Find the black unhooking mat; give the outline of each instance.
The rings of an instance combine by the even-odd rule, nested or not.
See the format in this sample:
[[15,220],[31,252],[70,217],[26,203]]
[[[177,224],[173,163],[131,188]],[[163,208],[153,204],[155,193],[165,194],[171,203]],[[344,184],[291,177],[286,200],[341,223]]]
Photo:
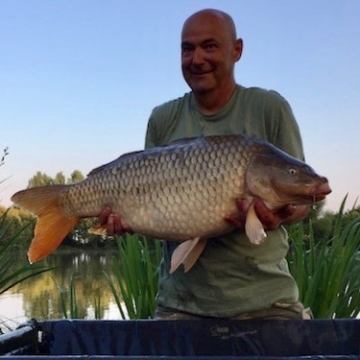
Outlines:
[[[44,356],[48,359],[57,358],[80,358],[125,359],[207,359],[360,359],[360,320],[267,320],[227,321],[223,320],[165,321],[142,320],[136,321],[61,320],[57,321],[46,321],[37,325],[37,331],[42,335],[32,359]],[[25,358],[26,354],[20,355],[15,352],[8,359]]]

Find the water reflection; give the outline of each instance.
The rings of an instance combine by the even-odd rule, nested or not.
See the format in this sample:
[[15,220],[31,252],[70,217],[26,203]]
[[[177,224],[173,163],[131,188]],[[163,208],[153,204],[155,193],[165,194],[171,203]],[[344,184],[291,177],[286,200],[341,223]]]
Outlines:
[[[32,318],[39,320],[64,318],[64,307],[60,293],[67,297],[66,310],[70,308],[69,292],[70,282],[72,278],[76,292],[76,301],[78,312],[78,318],[95,318],[95,304],[100,301],[98,317],[103,319],[108,318],[120,319],[120,313],[114,304],[113,297],[103,272],[111,273],[112,256],[117,256],[117,252],[112,250],[82,251],[73,248],[72,250],[61,250],[57,251],[45,259],[44,263],[56,269],[27,280],[9,291],[0,298],[0,320],[9,319],[10,312],[9,305],[14,312],[14,307],[19,307],[23,309],[17,309],[17,319],[25,320]],[[19,261],[23,261],[24,257],[22,254],[13,257]]]

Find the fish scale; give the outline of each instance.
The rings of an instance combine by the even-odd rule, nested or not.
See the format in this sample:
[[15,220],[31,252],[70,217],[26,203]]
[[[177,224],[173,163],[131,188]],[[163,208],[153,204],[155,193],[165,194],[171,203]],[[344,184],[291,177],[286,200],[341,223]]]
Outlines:
[[186,240],[192,237],[214,235],[230,230],[234,227],[223,219],[225,215],[236,212],[236,206],[234,199],[242,194],[243,190],[240,179],[249,156],[243,153],[243,143],[229,139],[225,144],[222,138],[199,138],[176,143],[167,147],[161,147],[154,151],[128,154],[111,163],[93,171],[86,180],[71,187],[68,193],[63,195],[63,203],[69,215],[81,217],[98,214],[104,206],[104,202],[120,213],[123,220],[136,232],[142,233],[147,232],[150,236],[180,240]]
[[[276,210],[288,204],[306,204],[322,199],[331,191],[326,178],[319,176],[306,164],[286,154],[264,140],[238,135],[233,136],[215,136],[186,139],[167,145],[123,155],[117,159],[92,171],[85,180],[72,185],[50,186],[28,189],[17,193],[12,198],[15,203],[26,208],[39,216],[34,239],[29,251],[30,260],[35,261],[44,256],[56,247],[80,218],[97,216],[106,205],[120,214],[122,223],[135,232],[148,236],[181,242],[191,239],[207,239],[234,230],[234,223],[226,220],[239,216],[237,200],[245,198],[250,204],[246,224],[246,231],[250,240],[255,243],[263,241],[263,228],[251,206],[254,197],[259,197],[270,210]],[[53,236],[52,245],[47,247],[43,243]]]

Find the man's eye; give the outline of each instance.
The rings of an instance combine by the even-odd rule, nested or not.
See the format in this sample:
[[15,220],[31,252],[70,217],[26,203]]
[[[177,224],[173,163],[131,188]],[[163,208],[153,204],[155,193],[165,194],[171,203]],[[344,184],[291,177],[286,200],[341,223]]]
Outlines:
[[184,54],[184,52],[189,52],[193,50],[193,46],[192,46],[188,44],[182,44],[181,49],[181,50]]
[[181,52],[183,56],[184,55],[189,55],[192,51],[192,49],[190,48],[182,48]]
[[216,44],[208,44],[206,45],[206,49],[207,49],[211,50],[216,48]]

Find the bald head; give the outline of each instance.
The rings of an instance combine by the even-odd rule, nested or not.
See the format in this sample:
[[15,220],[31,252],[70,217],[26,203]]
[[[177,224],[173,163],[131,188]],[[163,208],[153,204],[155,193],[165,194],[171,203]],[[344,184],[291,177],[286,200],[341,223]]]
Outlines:
[[205,9],[197,12],[191,15],[184,23],[182,31],[182,38],[184,34],[189,26],[191,27],[193,24],[200,23],[206,23],[213,24],[222,28],[224,32],[228,35],[231,41],[236,41],[236,28],[233,20],[231,16],[224,12],[219,10],[213,9]]
[[204,111],[208,113],[222,107],[229,99],[235,88],[234,69],[235,63],[240,59],[242,51],[242,40],[236,38],[236,32],[234,23],[231,17],[227,14],[221,11],[212,9],[206,9],[197,12],[189,17],[184,23],[181,35],[181,52],[182,70],[184,78],[194,93],[197,104]]

